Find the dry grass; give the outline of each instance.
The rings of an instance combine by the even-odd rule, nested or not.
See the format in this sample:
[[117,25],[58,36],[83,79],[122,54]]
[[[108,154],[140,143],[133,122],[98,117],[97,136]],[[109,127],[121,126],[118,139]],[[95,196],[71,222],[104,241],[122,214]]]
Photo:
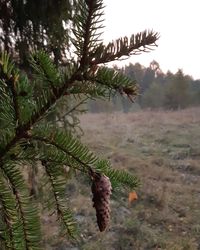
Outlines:
[[95,210],[92,206],[92,200],[89,180],[79,173],[69,183],[66,190],[75,214],[80,226],[81,238],[79,245],[71,245],[65,239],[59,238],[54,216],[48,221],[44,221],[44,230],[48,233],[45,249],[86,250],[133,250],[196,250],[200,249],[200,241],[199,237],[200,231],[200,191],[199,187],[200,179],[200,107],[173,112],[155,111],[141,111],[127,114],[119,113],[85,114],[80,116],[81,126],[85,133],[81,140],[93,151],[98,155],[110,159],[114,168],[122,168],[141,178],[142,186],[137,190],[138,198],[131,206],[128,202],[128,193],[113,193],[111,204],[112,211],[110,227],[105,233],[100,233],[96,224]]
[[[86,114],[81,116],[81,125],[86,134],[82,139],[91,149],[101,155],[110,159],[114,167],[127,169],[130,172],[139,176],[143,184],[138,191],[139,200],[129,208],[127,200],[127,194],[122,194],[119,198],[114,200],[112,206],[112,221],[110,229],[103,240],[95,242],[97,233],[93,226],[91,231],[86,229],[83,249],[125,249],[187,249],[196,250],[200,248],[200,242],[199,238],[200,228],[200,192],[199,188],[200,176],[200,108],[192,108],[190,109],[173,112],[153,111],[141,111],[134,113],[122,114],[124,113],[102,114]],[[91,213],[90,223],[94,223],[95,218],[91,207]],[[87,240],[87,235],[91,236]]]

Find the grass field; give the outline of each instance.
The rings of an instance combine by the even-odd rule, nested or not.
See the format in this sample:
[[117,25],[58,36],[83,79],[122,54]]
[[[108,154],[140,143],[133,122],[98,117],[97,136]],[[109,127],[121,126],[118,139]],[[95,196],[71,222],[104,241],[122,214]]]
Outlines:
[[[67,190],[73,208],[81,230],[81,240],[79,245],[72,245],[67,247],[67,242],[50,249],[117,250],[149,250],[153,249],[180,250],[200,250],[200,134],[200,108],[193,108],[174,112],[154,111],[142,111],[125,114],[121,113],[85,114],[80,116],[81,126],[85,133],[82,140],[90,149],[104,158],[110,159],[114,168],[125,169],[140,178],[142,185],[137,191],[138,200],[129,205],[128,200],[128,193],[114,193],[111,203],[111,221],[109,229],[103,233],[98,232],[96,221],[95,211],[92,205],[90,186],[85,178],[77,173],[77,177],[69,182]],[[48,231],[51,228],[48,223]]]
[[85,133],[82,139],[91,149],[105,158],[109,158],[115,168],[120,168],[125,169],[139,177],[143,185],[137,191],[139,199],[132,204],[128,204],[128,193],[121,193],[118,198],[114,197],[112,204],[112,218],[110,229],[106,232],[102,234],[99,233],[95,224],[95,210],[87,208],[90,201],[85,202],[83,197],[88,197],[87,190],[82,190],[82,194],[79,194],[82,201],[77,199],[80,208],[76,207],[78,212],[81,207],[84,219],[82,225],[85,231],[85,236],[83,232],[83,249],[116,249],[160,249],[179,250],[200,249],[200,133],[200,108],[194,108],[173,112],[155,111],[141,111],[134,113],[122,114],[124,113],[92,114],[86,114],[81,116],[81,125]]

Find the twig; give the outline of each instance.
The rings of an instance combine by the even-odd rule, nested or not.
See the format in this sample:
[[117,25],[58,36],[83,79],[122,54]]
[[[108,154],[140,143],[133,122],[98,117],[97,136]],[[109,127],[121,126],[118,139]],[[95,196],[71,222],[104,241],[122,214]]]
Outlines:
[[87,97],[84,99],[72,108],[59,118],[58,118],[54,121],[57,122],[64,118],[64,117],[68,115],[75,110],[76,110],[76,108],[80,106],[82,104],[88,99],[90,98],[88,97]]

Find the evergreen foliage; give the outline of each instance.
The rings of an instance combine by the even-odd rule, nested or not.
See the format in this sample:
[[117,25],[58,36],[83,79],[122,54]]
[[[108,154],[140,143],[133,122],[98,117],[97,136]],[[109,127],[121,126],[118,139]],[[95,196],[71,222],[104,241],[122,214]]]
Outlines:
[[152,31],[140,33],[127,38],[123,38],[104,46],[100,37],[102,32],[103,0],[75,0],[76,11],[73,21],[73,33],[70,38],[73,44],[76,55],[69,62],[64,69],[58,68],[51,57],[43,51],[33,53],[30,58],[30,64],[34,72],[34,76],[28,77],[15,66],[6,51],[1,54],[0,63],[0,190],[1,228],[0,233],[1,249],[41,249],[41,238],[38,208],[30,194],[26,178],[23,172],[23,166],[27,165],[31,168],[33,164],[40,162],[48,178],[54,198],[54,207],[64,232],[72,238],[76,237],[76,224],[65,195],[65,184],[67,179],[63,173],[66,166],[80,171],[89,176],[91,172],[101,173],[110,178],[113,187],[120,186],[135,189],[139,183],[137,178],[122,170],[114,170],[108,161],[100,159],[76,138],[70,130],[60,128],[58,124],[48,122],[46,118],[61,99],[73,96],[91,98],[107,98],[118,93],[133,98],[137,95],[137,84],[120,73],[101,65],[124,56],[129,56],[138,52],[148,50],[149,46],[154,46],[159,34]]
[[43,49],[53,54],[55,64],[63,63],[66,55],[67,46],[69,42],[69,38],[68,34],[70,26],[69,24],[73,9],[71,1],[63,0],[58,1],[50,0],[28,0],[24,1],[14,0],[1,0],[0,9],[0,41],[1,43],[0,50],[7,50],[15,58],[17,58],[19,63],[24,66],[27,66],[28,53],[34,50]]

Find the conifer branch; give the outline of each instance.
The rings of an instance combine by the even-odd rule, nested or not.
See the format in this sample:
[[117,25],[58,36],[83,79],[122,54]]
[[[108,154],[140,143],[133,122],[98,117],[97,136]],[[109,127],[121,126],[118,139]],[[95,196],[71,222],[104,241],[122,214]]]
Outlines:
[[88,9],[88,14],[86,20],[84,29],[85,29],[83,40],[85,41],[83,43],[82,56],[80,60],[80,68],[84,69],[84,67],[88,65],[89,62],[87,62],[89,46],[90,38],[90,32],[92,21],[93,21],[92,16],[95,9],[96,1],[94,0],[94,1],[89,0],[87,1],[86,1]]
[[[71,138],[66,139],[64,134],[51,133],[48,129],[43,136],[34,135],[30,136],[30,139],[40,141],[48,145],[52,145],[58,149],[58,154],[53,150],[57,163],[66,164],[71,167],[79,170],[85,173],[89,173],[92,168],[99,172],[108,176],[113,182],[113,187],[120,183],[131,188],[135,188],[139,185],[139,181],[136,177],[132,176],[125,171],[112,169],[109,162],[104,160],[100,160],[96,157],[83,146],[79,144]],[[57,138],[62,136],[63,142],[57,143],[58,139]],[[61,153],[59,151],[60,151],[69,156],[70,160]],[[49,161],[48,154],[46,152],[47,159],[45,160]],[[48,133],[48,137],[44,135]],[[59,162],[59,158],[62,160]],[[49,156],[51,157],[51,152]],[[73,163],[72,158],[74,161]]]
[[[4,221],[6,227],[5,232],[6,230],[5,234],[7,234],[9,238],[6,243],[6,236],[3,237],[3,241],[5,241],[5,243],[6,247],[11,249],[14,250],[15,250],[15,242],[16,238],[15,235],[14,228],[16,225],[16,219],[17,217],[15,212],[16,204],[11,193],[11,191],[6,185],[4,181],[1,172],[0,179],[0,197],[1,211],[1,215]],[[9,203],[8,201],[9,199]]]
[[5,153],[9,151],[11,147],[15,145],[20,139],[28,137],[27,136],[27,131],[29,131],[31,127],[32,126],[42,117],[51,106],[55,104],[58,99],[64,95],[63,93],[67,90],[66,89],[76,81],[77,76],[75,73],[70,80],[65,83],[65,85],[60,88],[58,88],[56,93],[52,94],[48,100],[47,99],[46,103],[41,107],[42,108],[34,113],[29,121],[22,125],[19,124],[16,128],[16,135],[8,142],[6,146],[0,153],[0,161],[5,154]]
[[[76,54],[79,56],[80,68],[83,72],[83,73],[87,70],[90,63],[92,59],[90,55],[94,53],[95,48],[101,34],[102,33],[98,31],[104,26],[101,25],[103,13],[102,8],[103,10],[103,5],[101,0],[79,0],[77,4],[78,4],[78,9],[77,14],[74,21],[75,26],[73,30],[74,36],[79,39],[72,39],[72,41],[75,46],[77,50]],[[76,41],[78,40],[79,42]]]
[[15,112],[16,118],[16,123],[18,123],[20,118],[19,107],[17,94],[16,89],[16,81],[14,79],[10,79],[9,82],[7,82],[10,86],[12,92],[13,104]]
[[86,75],[85,78],[88,80],[80,82],[76,84],[77,85],[71,87],[68,91],[69,93],[74,95],[78,95],[82,94],[87,96],[87,98],[95,99],[96,98],[108,98],[109,96],[108,94],[109,90],[105,87],[107,86],[103,85],[97,84],[96,80],[92,77],[90,77]]
[[42,50],[38,52],[35,52],[30,58],[30,64],[31,66],[34,70],[34,76],[38,79],[36,80],[41,80],[43,85],[45,85],[45,83],[49,84],[46,86],[51,86],[51,88],[55,93],[57,88],[58,87],[62,84],[60,72],[59,71],[53,63],[49,56],[45,53],[46,52]]
[[[10,162],[7,163],[0,167],[3,172],[3,174],[7,180],[9,184],[13,194],[15,197],[16,204],[16,208],[20,218],[21,224],[20,226],[22,231],[21,233],[23,237],[24,247],[27,250],[36,249],[40,249],[39,245],[40,237],[40,233],[39,224],[37,224],[39,218],[37,218],[36,211],[36,207],[34,207],[34,204],[30,204],[30,198],[28,194],[26,194],[27,189],[26,189],[24,181],[22,176],[18,169]],[[31,237],[30,232],[36,235],[34,238]]]
[[126,37],[120,38],[115,41],[111,42],[107,45],[100,44],[96,49],[94,56],[95,59],[90,63],[93,65],[102,64],[121,59],[122,57],[126,56],[128,57],[132,55],[137,55],[141,53],[142,52],[147,52],[153,49],[153,47],[157,47],[156,42],[158,40],[159,36],[160,35],[156,32],[152,31],[143,31],[145,32],[138,33],[135,35],[133,34],[130,38]]
[[78,106],[79,107],[86,102],[89,98],[90,97],[87,97],[85,98],[78,103],[73,107],[67,111],[67,112],[57,119],[54,121],[56,122],[60,121],[65,118],[65,117],[69,115],[73,112],[77,110]]
[[117,169],[113,169],[111,166],[110,162],[106,160],[98,160],[94,166],[95,171],[102,173],[109,177],[112,183],[112,187],[114,188],[119,187],[119,184],[126,188],[128,187],[133,190],[136,188],[140,185],[140,182],[138,178],[132,175],[125,171]]
[[89,81],[94,83],[95,84],[97,89],[97,86],[101,86],[105,88],[110,90],[110,92],[115,92],[113,91],[120,93],[121,95],[125,94],[126,95],[133,101],[133,97],[134,99],[138,94],[138,88],[137,82],[125,76],[119,72],[113,69],[111,69],[104,67],[100,67],[94,76],[87,75],[85,76],[88,80]]
[[9,55],[5,52],[3,53],[2,53],[0,61],[0,70],[1,80],[3,80],[11,92],[11,96],[13,101],[13,105],[15,112],[16,125],[19,122],[20,116],[18,100],[16,88],[16,84],[17,84],[19,78],[19,74],[17,72],[14,67],[14,65],[10,60]]
[[[71,157],[74,160],[81,166],[85,169],[90,169],[89,163],[83,161],[78,157],[76,155],[69,151],[65,148],[58,144],[54,141],[50,139],[41,137],[36,135],[35,136],[31,136],[30,139],[36,140],[42,142],[46,144],[49,144],[54,146],[59,150],[60,150]],[[73,167],[73,165],[70,166]]]
[[58,218],[64,225],[68,235],[73,239],[75,239],[77,235],[77,225],[71,213],[70,209],[66,207],[65,202],[66,204],[66,199],[64,202],[65,190],[65,180],[59,180],[59,177],[61,177],[60,172],[55,170],[56,167],[54,163],[50,163],[45,161],[46,160],[42,160],[42,164],[45,168],[45,170],[49,178],[52,187],[54,198],[55,201]]

